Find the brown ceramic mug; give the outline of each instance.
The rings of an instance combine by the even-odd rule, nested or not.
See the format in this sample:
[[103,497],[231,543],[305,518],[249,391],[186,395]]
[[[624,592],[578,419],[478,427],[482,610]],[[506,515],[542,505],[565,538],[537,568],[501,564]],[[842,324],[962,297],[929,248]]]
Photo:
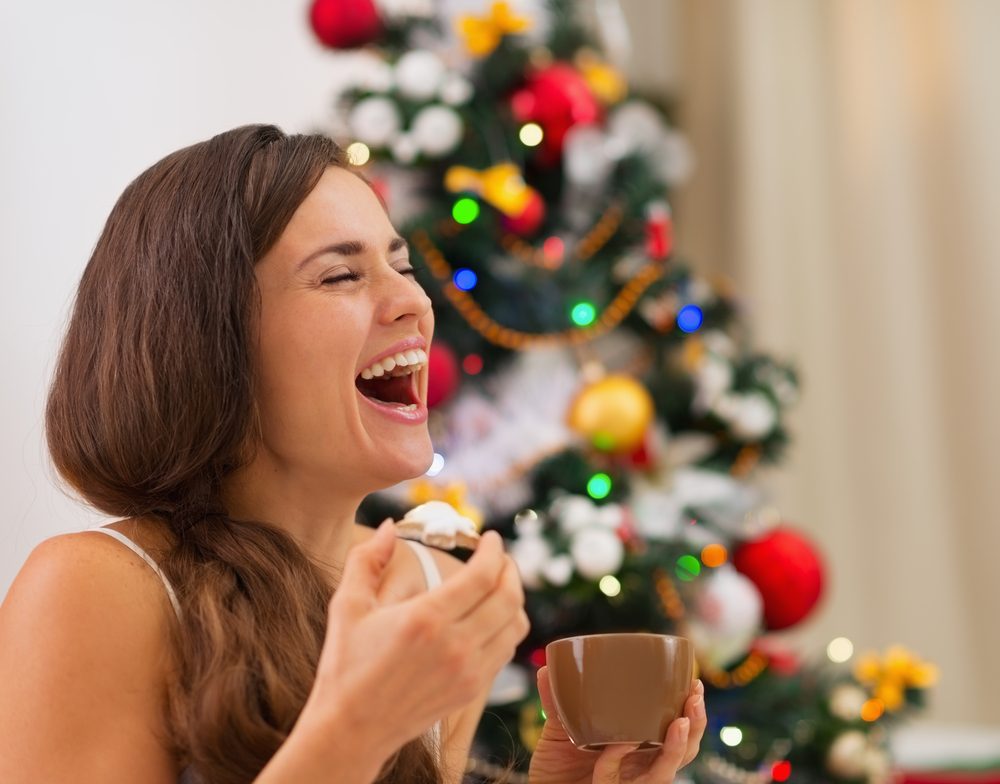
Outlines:
[[546,660],[552,692],[559,717],[574,745],[583,749],[598,750],[609,744],[626,743],[648,748],[662,746],[669,724],[682,715],[684,704],[690,692],[694,675],[694,650],[690,641],[682,637],[645,633],[611,633],[571,637],[553,641],[546,646]]

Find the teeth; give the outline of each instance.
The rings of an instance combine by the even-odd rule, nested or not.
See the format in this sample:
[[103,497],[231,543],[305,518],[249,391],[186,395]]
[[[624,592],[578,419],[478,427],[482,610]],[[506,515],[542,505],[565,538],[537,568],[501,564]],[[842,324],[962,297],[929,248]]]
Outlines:
[[427,363],[428,359],[426,352],[421,349],[417,349],[398,353],[373,364],[361,372],[361,377],[366,380],[391,375],[395,377],[409,374],[418,371]]

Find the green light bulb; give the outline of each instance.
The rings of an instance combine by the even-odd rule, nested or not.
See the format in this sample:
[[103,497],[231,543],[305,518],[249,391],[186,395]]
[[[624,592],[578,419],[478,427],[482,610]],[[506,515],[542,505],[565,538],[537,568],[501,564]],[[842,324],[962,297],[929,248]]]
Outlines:
[[471,198],[464,197],[455,202],[452,212],[453,218],[457,223],[465,225],[472,223],[478,217],[480,210],[478,202]]
[[606,473],[597,473],[590,478],[587,485],[587,491],[590,496],[595,499],[603,499],[610,493],[612,485],[612,480]]
[[571,314],[571,318],[574,324],[580,327],[584,327],[590,325],[594,320],[596,316],[596,311],[594,305],[585,301],[576,304],[572,309]]

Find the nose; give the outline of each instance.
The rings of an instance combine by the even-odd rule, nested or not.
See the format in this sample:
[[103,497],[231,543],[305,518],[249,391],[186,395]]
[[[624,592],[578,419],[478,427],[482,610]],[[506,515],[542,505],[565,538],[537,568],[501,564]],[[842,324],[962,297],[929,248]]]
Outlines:
[[410,277],[402,275],[393,269],[389,269],[385,274],[386,280],[380,305],[380,322],[389,325],[401,320],[410,318],[417,322],[431,310],[431,301],[421,285]]

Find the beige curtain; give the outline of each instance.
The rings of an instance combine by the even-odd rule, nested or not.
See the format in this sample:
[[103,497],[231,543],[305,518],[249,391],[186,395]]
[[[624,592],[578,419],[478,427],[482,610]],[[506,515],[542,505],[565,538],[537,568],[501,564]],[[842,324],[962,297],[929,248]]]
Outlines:
[[813,535],[829,558],[829,593],[820,613],[794,640],[817,651],[836,635],[849,636],[862,650],[901,642],[943,668],[930,715],[938,720],[1000,723],[1000,516],[996,502],[1000,472],[1000,1],[984,0],[681,0],[680,119],[700,159],[697,173],[676,200],[681,249],[702,271],[728,273],[746,293],[757,344],[799,361],[805,393],[792,421],[797,440],[790,459],[770,480],[785,516]]

